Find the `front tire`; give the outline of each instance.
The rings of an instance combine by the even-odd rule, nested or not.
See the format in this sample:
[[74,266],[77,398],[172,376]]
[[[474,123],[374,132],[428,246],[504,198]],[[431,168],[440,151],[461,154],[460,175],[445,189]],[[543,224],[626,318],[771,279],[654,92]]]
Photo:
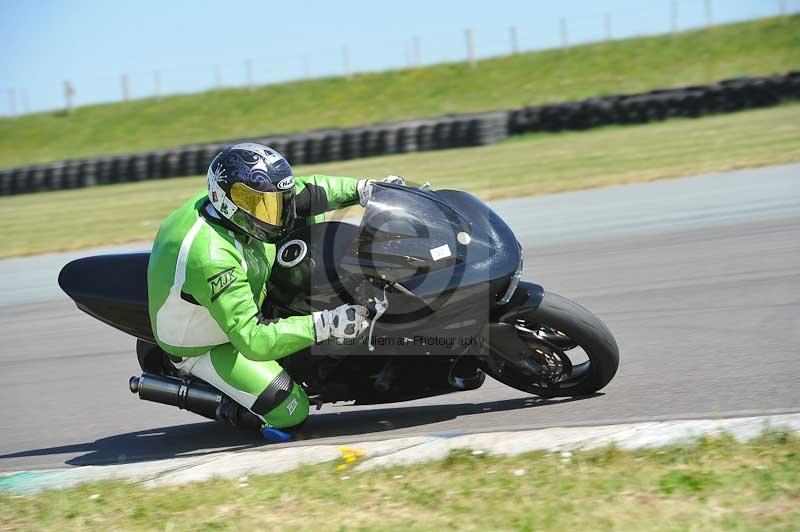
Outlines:
[[[566,363],[570,368],[569,374],[556,382],[546,382],[517,365],[502,363],[486,370],[493,378],[516,389],[545,397],[558,397],[590,395],[605,387],[615,376],[619,363],[619,350],[613,335],[605,324],[588,310],[575,302],[551,292],[545,292],[541,303],[534,309],[523,309],[512,317],[522,340],[533,343],[541,354],[543,346],[551,346],[554,353],[569,357],[574,348],[580,347],[584,353],[586,360],[580,363]],[[531,335],[530,331],[548,331],[548,334]]]

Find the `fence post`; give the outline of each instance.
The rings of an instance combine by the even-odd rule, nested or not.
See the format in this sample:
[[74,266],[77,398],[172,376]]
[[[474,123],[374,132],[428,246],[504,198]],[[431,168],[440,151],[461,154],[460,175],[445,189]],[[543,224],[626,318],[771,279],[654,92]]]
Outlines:
[[344,74],[347,79],[352,79],[351,60],[349,47],[345,45],[342,49],[343,62],[344,70]]
[[66,105],[65,111],[69,114],[73,111],[73,97],[75,93],[71,83],[68,80],[64,82],[64,86]]
[[516,26],[511,26],[509,29],[510,33],[511,55],[516,55],[519,51],[518,35],[518,31]]
[[122,100],[126,102],[128,101],[130,96],[130,92],[129,79],[127,74],[122,74],[121,78],[122,96]]
[[706,23],[706,27],[709,28],[713,26],[713,11],[712,0],[705,0],[705,9]]
[[153,86],[154,96],[157,101],[161,101],[161,88],[160,71],[153,71]]
[[17,114],[16,109],[16,94],[15,89],[10,89],[7,91],[9,99],[9,115],[14,116]]
[[670,24],[671,32],[672,36],[675,37],[678,31],[679,5],[678,0],[671,0],[670,7],[670,16],[671,20]]
[[30,114],[30,106],[27,89],[21,89],[20,94],[21,103],[22,109],[22,114]]
[[413,48],[413,59],[414,63],[417,67],[421,66],[421,52],[420,39],[418,36],[414,36],[412,44]]
[[561,40],[562,48],[567,48],[569,45],[568,30],[567,21],[565,17],[561,17],[560,22],[560,28]]
[[471,68],[475,68],[477,66],[476,63],[475,51],[473,30],[468,27],[465,31],[465,39],[466,43],[467,53],[468,62]]
[[611,13],[607,12],[604,17],[604,21],[605,35],[606,41],[612,40],[612,36]]
[[779,5],[780,15],[782,16],[786,16],[787,12],[787,4],[786,0],[781,0],[779,1]]
[[223,88],[222,87],[223,82],[222,71],[221,66],[217,64],[214,67],[215,85],[217,89]]
[[253,92],[255,87],[254,86],[254,82],[253,65],[251,59],[247,59],[245,62],[246,78],[249,92]]
[[303,72],[304,78],[308,78],[311,77],[311,65],[310,58],[308,54],[304,54],[302,59],[303,63]]

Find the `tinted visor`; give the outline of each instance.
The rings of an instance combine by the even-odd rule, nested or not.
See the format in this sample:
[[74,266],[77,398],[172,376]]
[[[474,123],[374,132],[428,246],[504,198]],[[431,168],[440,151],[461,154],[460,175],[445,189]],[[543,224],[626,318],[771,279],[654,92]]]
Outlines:
[[270,192],[262,192],[253,189],[238,181],[231,186],[231,199],[238,207],[254,217],[261,222],[280,227],[291,223],[292,198],[294,194],[294,189]]

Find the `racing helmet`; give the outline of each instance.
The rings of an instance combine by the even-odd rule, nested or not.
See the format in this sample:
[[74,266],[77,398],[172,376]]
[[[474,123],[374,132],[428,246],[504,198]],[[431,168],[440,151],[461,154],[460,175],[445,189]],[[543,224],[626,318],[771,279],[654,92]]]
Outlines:
[[240,143],[227,148],[215,156],[208,169],[208,197],[215,210],[222,216],[245,233],[261,241],[274,243],[287,233],[295,221],[295,181],[291,165],[278,151],[258,143]]

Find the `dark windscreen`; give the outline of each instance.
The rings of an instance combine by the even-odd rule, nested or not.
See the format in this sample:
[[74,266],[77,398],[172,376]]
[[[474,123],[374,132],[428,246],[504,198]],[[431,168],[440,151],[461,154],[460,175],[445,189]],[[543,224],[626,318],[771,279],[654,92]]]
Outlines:
[[375,184],[370,201],[362,219],[356,249],[361,268],[369,269],[391,281],[403,280],[418,274],[448,266],[463,259],[463,245],[458,242],[471,233],[470,225],[453,207],[430,192],[384,184]]

